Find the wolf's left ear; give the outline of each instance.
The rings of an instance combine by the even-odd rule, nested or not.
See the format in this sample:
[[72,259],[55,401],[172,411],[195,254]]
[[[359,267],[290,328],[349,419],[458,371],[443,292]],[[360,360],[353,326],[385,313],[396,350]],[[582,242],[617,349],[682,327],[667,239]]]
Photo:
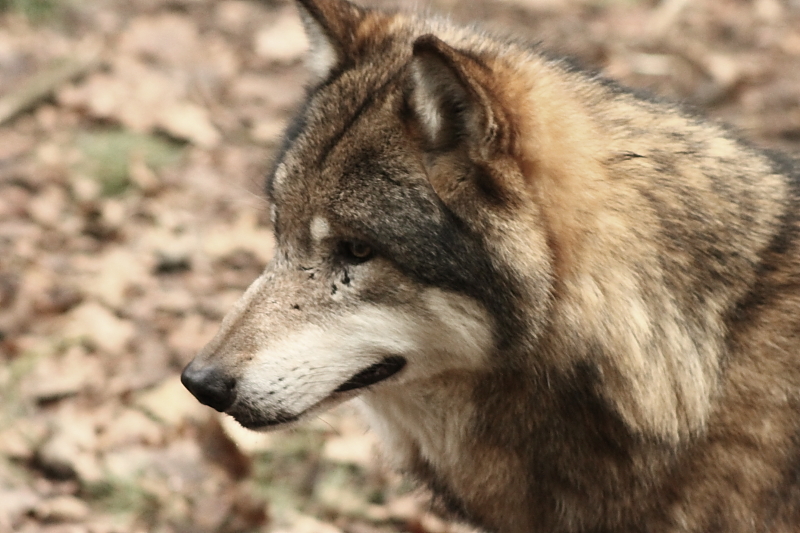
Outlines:
[[322,80],[335,68],[343,64],[352,52],[356,30],[366,15],[365,10],[345,0],[296,0],[310,45],[310,50],[308,56],[308,66],[315,80]]
[[482,81],[490,74],[489,68],[478,59],[457,50],[433,35],[424,35],[413,43],[413,55],[410,66],[411,84],[410,105],[422,129],[426,140],[432,149],[447,149],[456,147],[460,143],[467,143],[474,146],[491,147],[497,140],[499,132],[496,110]]

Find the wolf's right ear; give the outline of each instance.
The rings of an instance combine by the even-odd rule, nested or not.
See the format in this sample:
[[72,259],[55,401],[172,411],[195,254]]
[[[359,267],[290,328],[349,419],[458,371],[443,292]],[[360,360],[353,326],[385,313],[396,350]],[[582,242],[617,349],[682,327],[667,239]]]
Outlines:
[[307,64],[315,81],[324,79],[335,68],[342,65],[352,53],[355,43],[356,30],[366,15],[365,10],[345,0],[296,0],[310,45]]

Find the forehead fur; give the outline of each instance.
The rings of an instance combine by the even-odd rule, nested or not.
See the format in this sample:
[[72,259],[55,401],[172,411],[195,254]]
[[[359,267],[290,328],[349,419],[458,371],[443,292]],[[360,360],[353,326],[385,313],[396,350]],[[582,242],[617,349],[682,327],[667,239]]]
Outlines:
[[[305,100],[286,132],[282,146],[276,157],[276,166],[283,163],[286,168],[293,166],[302,168],[321,167],[326,157],[345,133],[375,101],[378,95],[389,90],[401,91],[407,88],[402,79],[411,60],[413,41],[424,34],[433,34],[472,54],[497,54],[504,48],[507,53],[510,47],[527,56],[531,54],[530,48],[520,49],[513,43],[500,43],[485,35],[456,26],[441,18],[419,18],[411,14],[367,11],[364,18],[352,32],[353,43],[348,49],[348,55],[340,65],[333,67],[326,77],[308,87]],[[267,179],[266,190],[270,196],[276,195],[277,182],[274,171]]]

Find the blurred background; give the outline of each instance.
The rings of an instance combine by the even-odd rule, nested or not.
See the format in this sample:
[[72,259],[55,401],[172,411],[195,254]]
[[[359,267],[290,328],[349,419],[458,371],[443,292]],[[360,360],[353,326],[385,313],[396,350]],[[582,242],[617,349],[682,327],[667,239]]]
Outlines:
[[[159,532],[436,533],[469,531],[430,512],[425,494],[382,466],[373,437],[348,405],[289,430],[263,435],[249,433],[196,402],[179,384],[179,371],[214,332],[225,312],[270,258],[272,245],[267,206],[259,191],[284,124],[302,95],[306,42],[293,4],[277,0],[0,0],[0,532],[88,533]],[[500,31],[521,34],[622,82],[684,103],[732,125],[755,144],[800,153],[800,0],[425,0],[390,5],[430,8],[462,21],[477,20]]]

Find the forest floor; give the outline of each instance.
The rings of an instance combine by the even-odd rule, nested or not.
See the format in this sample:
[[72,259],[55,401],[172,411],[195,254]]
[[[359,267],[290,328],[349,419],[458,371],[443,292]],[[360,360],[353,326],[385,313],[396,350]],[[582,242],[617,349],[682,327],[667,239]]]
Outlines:
[[[259,191],[282,129],[302,95],[306,42],[293,4],[281,1],[205,0],[0,0],[0,532],[85,533],[140,532],[435,533],[466,531],[431,512],[425,494],[388,470],[378,457],[375,439],[347,405],[288,431],[252,434],[197,402],[180,386],[179,371],[214,333],[223,315],[271,257],[272,239],[267,204]],[[432,0],[430,9],[525,36],[622,82],[695,107],[701,113],[729,123],[755,144],[800,153],[800,0],[482,0],[476,1]]]

